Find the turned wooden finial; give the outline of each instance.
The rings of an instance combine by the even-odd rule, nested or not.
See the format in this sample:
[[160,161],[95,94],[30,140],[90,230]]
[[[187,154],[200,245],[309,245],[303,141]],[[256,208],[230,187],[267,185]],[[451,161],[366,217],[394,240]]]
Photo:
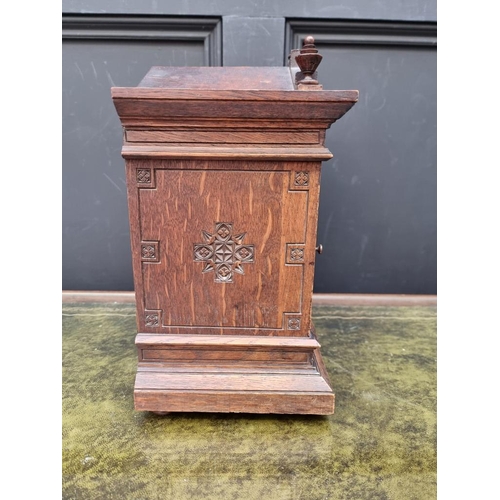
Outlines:
[[303,42],[303,46],[299,53],[296,57],[296,61],[304,77],[300,82],[301,84],[312,85],[318,85],[318,81],[311,76],[314,74],[322,59],[322,57],[319,53],[314,43],[315,41],[312,36],[306,36]]

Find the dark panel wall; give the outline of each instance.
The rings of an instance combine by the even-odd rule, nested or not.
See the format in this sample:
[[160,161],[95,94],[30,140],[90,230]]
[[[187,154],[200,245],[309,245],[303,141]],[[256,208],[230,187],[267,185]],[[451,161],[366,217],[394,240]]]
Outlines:
[[[336,157],[323,165],[318,238],[326,250],[318,259],[315,292],[402,293],[436,293],[436,71],[435,26],[435,17],[435,4],[426,1],[373,3],[362,0],[344,3],[344,20],[332,19],[342,5],[318,0],[312,3],[286,2],[244,3],[216,2],[184,2],[176,9],[145,2],[116,2],[68,1],[64,6],[63,31],[63,289],[133,290],[123,158],[120,154],[121,128],[110,98],[110,86],[136,86],[152,65],[226,65],[271,66],[284,64],[290,48],[298,48],[304,35],[313,34],[324,58],[318,72],[325,89],[360,89],[360,102],[327,132],[327,145]],[[94,15],[97,10],[121,15]],[[375,18],[400,20],[391,22],[367,20]],[[138,12],[170,16],[138,16]]]
[[323,165],[318,238],[325,250],[317,259],[315,292],[376,293],[436,293],[436,65],[435,27],[427,24],[374,23],[290,21],[288,38],[293,46],[299,46],[299,40],[308,34],[314,34],[319,49],[327,63],[320,66],[319,73],[325,89],[357,88],[360,92],[360,100],[346,115],[327,132],[326,144],[335,156]]
[[63,170],[63,289],[122,290],[133,290],[133,283],[124,162],[121,156],[122,134],[121,125],[111,99],[110,90],[111,86],[136,86],[152,65],[200,66],[220,63],[220,20],[128,18],[72,17],[65,19],[62,66],[63,108],[62,152]]
[[63,12],[74,13],[118,13],[141,14],[170,15],[175,14],[187,16],[234,16],[244,18],[261,17],[312,18],[339,19],[376,19],[416,21],[436,21],[436,0],[325,0],[256,0],[248,1],[226,0],[182,0],[174,2],[170,1],[146,0],[64,0]]

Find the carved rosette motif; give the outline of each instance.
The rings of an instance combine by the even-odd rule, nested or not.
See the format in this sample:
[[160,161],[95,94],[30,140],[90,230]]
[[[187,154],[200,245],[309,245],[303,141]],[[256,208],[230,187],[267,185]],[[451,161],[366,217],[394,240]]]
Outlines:
[[151,170],[149,169],[138,169],[137,172],[137,182],[140,184],[150,184],[151,182]]
[[291,170],[290,173],[290,181],[289,186],[290,190],[295,191],[308,191],[310,188],[310,183],[312,182],[311,173],[306,170]]
[[290,253],[290,260],[293,261],[299,262],[303,262],[304,258],[304,249],[302,248],[291,248]]
[[163,311],[159,309],[145,309],[143,319],[144,317],[144,326],[147,328],[158,328],[162,326],[162,317]]
[[148,327],[155,327],[159,326],[159,317],[158,313],[147,313],[145,316],[145,325]]
[[155,250],[153,246],[151,245],[143,245],[142,248],[142,256],[144,259],[148,259],[155,258]]
[[300,171],[295,173],[295,178],[294,182],[295,186],[301,186],[301,187],[310,185],[309,184],[309,173],[306,171]]
[[194,244],[194,262],[204,262],[205,265],[201,272],[205,273],[214,271],[215,275],[214,281],[217,283],[233,283],[233,278],[235,273],[244,274],[244,270],[241,264],[254,262],[254,245],[244,245],[243,243],[246,233],[233,235],[233,223],[220,222],[215,224],[215,232],[212,234],[204,230],[201,233],[205,243]]
[[140,249],[141,255],[141,262],[159,262],[159,241],[142,241]]
[[299,243],[291,243],[286,245],[286,263],[289,264],[300,265],[304,264],[305,260],[305,244]]
[[288,318],[288,329],[291,330],[300,330],[300,318],[290,317],[292,318]]

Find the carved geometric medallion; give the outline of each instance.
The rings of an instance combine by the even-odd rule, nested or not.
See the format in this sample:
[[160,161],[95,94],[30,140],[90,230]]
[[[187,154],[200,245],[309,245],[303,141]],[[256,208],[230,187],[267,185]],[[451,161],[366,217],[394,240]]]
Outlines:
[[309,180],[309,173],[306,171],[300,171],[295,173],[295,185],[298,186],[308,186]]
[[302,262],[304,259],[304,250],[301,248],[292,248],[290,253],[290,257],[292,261]]
[[309,171],[302,171],[290,170],[290,180],[289,189],[293,191],[308,191],[310,188],[310,183],[312,179]]
[[305,244],[297,243],[293,244],[286,244],[286,264],[304,264],[305,252]]
[[159,315],[156,313],[149,313],[145,315],[145,325],[149,327],[157,327],[159,324]]
[[144,320],[144,327],[149,328],[160,328],[162,325],[162,319],[163,311],[160,309],[145,309],[143,318]]
[[141,241],[141,262],[159,262],[159,241]]
[[141,169],[137,170],[137,182],[141,184],[147,184],[151,183],[151,170],[149,169]]
[[233,235],[233,223],[220,222],[215,224],[215,233],[213,234],[206,231],[201,231],[205,243],[194,244],[194,261],[206,263],[202,271],[204,273],[215,271],[215,283],[232,283],[234,273],[244,274],[243,263],[254,263],[254,245],[243,245],[242,243],[246,233]]

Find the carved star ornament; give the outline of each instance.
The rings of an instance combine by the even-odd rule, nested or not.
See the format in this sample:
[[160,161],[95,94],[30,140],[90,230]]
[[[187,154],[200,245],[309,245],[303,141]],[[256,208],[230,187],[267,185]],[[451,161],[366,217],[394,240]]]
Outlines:
[[233,224],[225,222],[215,223],[215,232],[212,234],[202,229],[201,233],[205,243],[194,244],[194,261],[205,263],[202,273],[215,272],[214,282],[218,283],[232,283],[235,272],[244,275],[243,263],[254,263],[254,245],[245,245],[242,243],[247,233],[242,233],[233,235]]

